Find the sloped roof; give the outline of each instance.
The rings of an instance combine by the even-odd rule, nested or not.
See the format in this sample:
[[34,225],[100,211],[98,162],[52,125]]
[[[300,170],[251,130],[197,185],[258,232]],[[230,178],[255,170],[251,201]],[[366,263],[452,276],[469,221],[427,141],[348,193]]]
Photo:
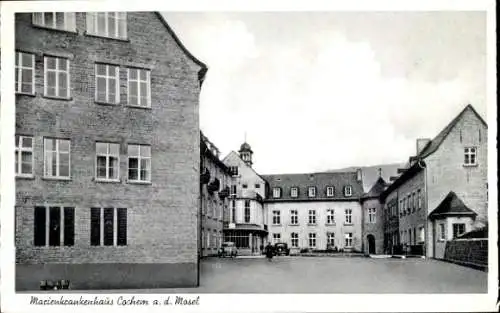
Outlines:
[[[266,201],[275,201],[279,202],[286,201],[316,201],[321,200],[325,201],[340,200],[358,200],[363,194],[363,188],[362,181],[357,181],[357,172],[321,172],[317,173],[284,174],[268,175],[261,175],[268,183],[271,190],[275,187],[280,187],[283,192],[281,198],[272,198],[272,193]],[[334,197],[326,197],[326,190],[327,186],[334,186]],[[352,196],[346,197],[344,194],[344,186],[352,186]],[[308,197],[308,187],[316,187],[316,197]],[[291,187],[298,187],[298,197],[294,198],[291,197]]]
[[382,177],[379,177],[372,187],[368,192],[363,195],[363,198],[376,198],[387,188],[388,184]]
[[487,124],[472,106],[472,105],[468,104],[442,131],[441,131],[441,132],[422,149],[421,153],[416,157],[420,158],[424,158],[430,155],[436,151],[454,127],[462,117],[468,110],[471,110],[487,128]]
[[429,217],[434,218],[445,215],[450,216],[458,215],[461,216],[476,216],[477,214],[466,206],[460,198],[452,191],[450,191],[440,204],[430,213]]

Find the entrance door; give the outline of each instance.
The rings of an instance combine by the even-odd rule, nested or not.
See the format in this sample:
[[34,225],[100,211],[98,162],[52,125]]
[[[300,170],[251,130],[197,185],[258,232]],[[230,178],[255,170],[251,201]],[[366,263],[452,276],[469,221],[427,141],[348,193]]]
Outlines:
[[375,239],[373,235],[369,235],[367,236],[368,246],[369,254],[376,254]]

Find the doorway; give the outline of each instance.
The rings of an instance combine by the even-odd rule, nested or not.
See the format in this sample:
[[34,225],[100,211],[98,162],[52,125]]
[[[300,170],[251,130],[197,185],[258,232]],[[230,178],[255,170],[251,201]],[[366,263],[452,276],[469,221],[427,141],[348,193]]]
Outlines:
[[368,253],[371,254],[376,254],[375,239],[375,237],[371,234],[367,236],[368,246]]

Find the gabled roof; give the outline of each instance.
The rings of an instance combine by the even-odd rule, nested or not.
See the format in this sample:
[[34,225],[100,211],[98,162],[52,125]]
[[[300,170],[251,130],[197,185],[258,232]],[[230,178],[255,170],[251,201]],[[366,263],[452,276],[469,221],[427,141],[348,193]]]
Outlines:
[[[272,193],[266,201],[316,201],[321,200],[325,201],[340,200],[359,200],[363,193],[363,188],[362,181],[357,181],[357,172],[320,172],[318,173],[284,174],[268,175],[263,175],[264,179],[268,182],[270,188],[279,187],[282,191],[281,198],[272,198]],[[326,197],[326,188],[329,186],[334,187],[334,197]],[[316,187],[316,197],[308,197],[308,187]],[[344,193],[344,187],[352,186],[352,196],[345,197]],[[298,187],[298,197],[294,198],[291,197],[291,187]]]
[[421,153],[416,157],[420,158],[424,158],[430,155],[436,151],[454,127],[462,117],[468,110],[471,110],[478,118],[484,125],[486,128],[487,126],[486,122],[483,119],[472,106],[469,104],[441,131],[441,132],[422,149]]
[[158,17],[165,27],[174,40],[184,53],[196,64],[201,68],[198,73],[198,78],[200,85],[201,86],[204,80],[206,73],[208,69],[205,63],[202,62],[193,55],[183,44],[169,25],[162,14],[159,12],[155,12]]
[[429,218],[436,218],[446,216],[476,216],[477,214],[466,206],[460,198],[452,191],[450,191],[440,204],[430,213]]
[[246,163],[237,152],[233,151],[231,151],[223,158],[222,162],[227,165],[226,161],[229,156],[233,154],[246,166],[252,170],[257,176],[266,182],[266,180],[263,176],[256,172],[254,168],[250,166],[249,167]]
[[382,177],[379,177],[370,190],[361,197],[366,198],[378,198],[383,191],[387,188],[388,184]]

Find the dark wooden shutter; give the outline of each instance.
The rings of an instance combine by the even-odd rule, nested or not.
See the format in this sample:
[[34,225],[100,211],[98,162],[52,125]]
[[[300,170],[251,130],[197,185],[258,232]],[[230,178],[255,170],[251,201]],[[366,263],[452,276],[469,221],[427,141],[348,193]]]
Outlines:
[[46,208],[44,207],[35,207],[34,210],[34,245],[37,246],[45,246],[46,242]]
[[60,244],[61,228],[61,219],[60,208],[58,207],[50,207],[49,216],[49,245],[52,246],[59,246]]
[[117,226],[118,230],[117,241],[117,245],[126,245],[127,243],[127,209],[125,208],[118,208],[117,217],[117,221],[118,225]]
[[105,208],[104,211],[104,242],[103,242],[105,246],[110,246],[114,245],[114,208]]
[[75,222],[74,215],[75,215],[74,208],[70,207],[65,207],[64,210],[64,245],[67,246],[73,246],[74,244],[74,227]]
[[100,227],[101,217],[100,219],[101,213],[101,209],[99,208],[91,208],[91,230],[90,228],[91,233],[90,237],[91,245],[96,246],[100,245]]

